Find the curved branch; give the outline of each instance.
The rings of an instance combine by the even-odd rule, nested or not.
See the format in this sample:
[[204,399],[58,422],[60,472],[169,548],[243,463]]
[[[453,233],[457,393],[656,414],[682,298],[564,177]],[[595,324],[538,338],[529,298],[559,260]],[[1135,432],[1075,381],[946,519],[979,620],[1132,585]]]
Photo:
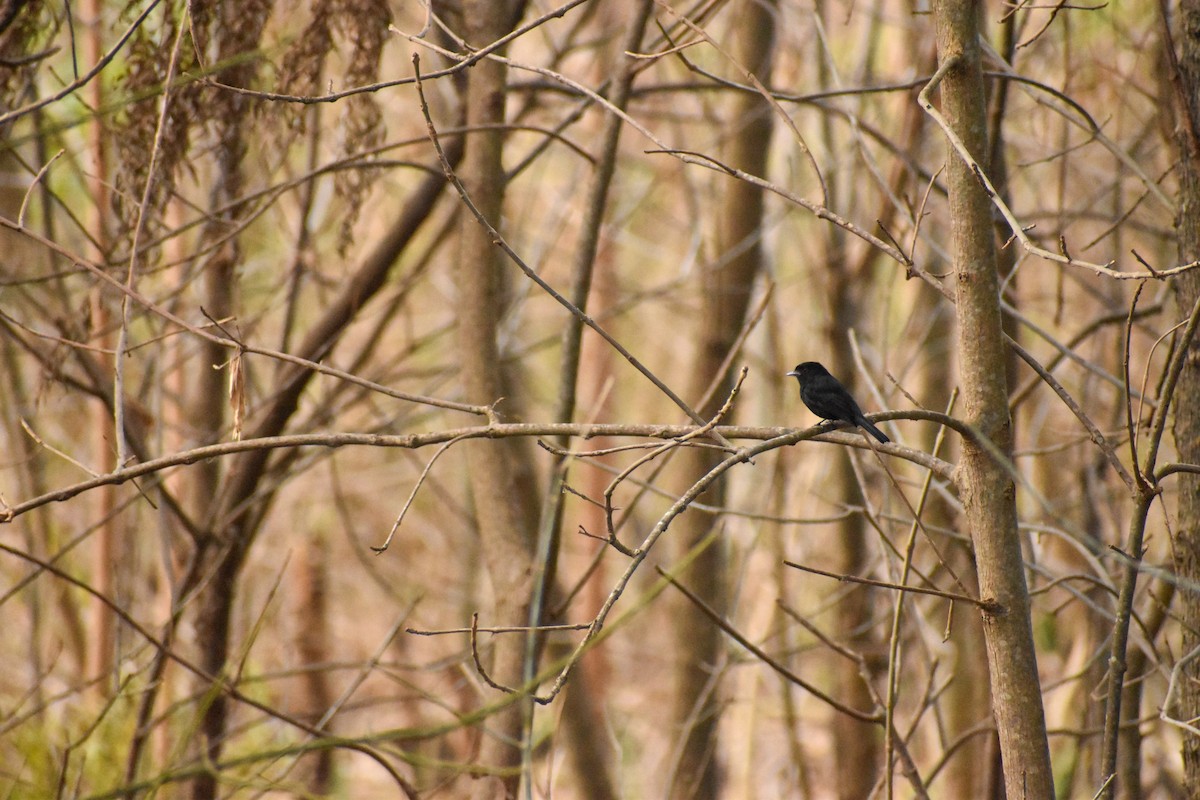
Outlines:
[[[640,425],[562,423],[499,423],[489,425],[416,434],[394,435],[363,433],[322,433],[259,437],[208,445],[142,462],[11,505],[5,504],[0,510],[0,525],[36,508],[67,500],[101,486],[119,485],[140,477],[168,469],[246,452],[303,447],[328,447],[361,446],[412,449],[444,444],[456,439],[494,439],[514,437],[638,437],[656,439],[678,439],[695,433],[699,426],[644,424]],[[752,448],[754,454],[809,440],[866,448],[864,440],[857,434],[829,432],[829,425],[822,424],[808,429],[720,426],[713,430],[713,435],[750,440],[769,440],[772,446]],[[944,479],[953,481],[955,466],[921,451],[894,444],[875,446],[881,452],[908,460],[934,472]],[[934,412],[906,411],[870,415],[872,420],[910,419],[936,422],[973,438],[975,433],[960,421]]]

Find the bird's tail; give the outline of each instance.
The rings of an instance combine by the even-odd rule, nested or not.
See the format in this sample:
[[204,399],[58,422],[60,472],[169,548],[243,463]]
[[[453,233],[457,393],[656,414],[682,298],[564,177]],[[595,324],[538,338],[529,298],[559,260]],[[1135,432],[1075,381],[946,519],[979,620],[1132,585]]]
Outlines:
[[890,439],[876,426],[871,422],[864,418],[860,418],[859,423],[862,427],[874,436],[880,443],[889,443]]

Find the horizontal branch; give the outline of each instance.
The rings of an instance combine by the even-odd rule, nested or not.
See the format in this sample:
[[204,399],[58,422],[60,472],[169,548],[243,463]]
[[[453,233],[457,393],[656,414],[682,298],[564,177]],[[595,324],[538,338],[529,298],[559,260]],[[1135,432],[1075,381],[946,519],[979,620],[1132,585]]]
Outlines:
[[845,582],[857,583],[863,585],[889,589],[896,591],[915,593],[938,597],[952,601],[964,602],[976,606],[986,613],[994,615],[1003,612],[1003,607],[994,600],[980,599],[967,595],[934,588],[928,588],[871,579],[848,574],[841,574],[827,571],[787,560],[783,560],[785,565],[799,570]]
[[[56,502],[62,502],[99,487],[120,484],[167,469],[254,450],[311,447],[337,448],[350,446],[413,449],[444,444],[454,439],[496,439],[516,437],[576,437],[585,439],[602,436],[659,439],[682,439],[700,428],[694,425],[543,423],[511,423],[399,435],[364,433],[317,433],[274,436],[218,443],[164,456],[133,465],[49,492],[18,504],[0,507],[0,524],[6,523],[31,510]],[[710,435],[736,439],[760,441],[781,437],[778,446],[790,446],[806,439],[866,448],[865,440],[858,434],[829,432],[829,425],[823,424],[810,428],[719,426]],[[876,446],[879,451],[905,459],[931,470],[947,481],[953,479],[954,465],[918,450],[892,444]],[[938,422],[970,435],[969,430],[960,421],[931,412],[907,411],[870,415],[877,420],[908,418]]]

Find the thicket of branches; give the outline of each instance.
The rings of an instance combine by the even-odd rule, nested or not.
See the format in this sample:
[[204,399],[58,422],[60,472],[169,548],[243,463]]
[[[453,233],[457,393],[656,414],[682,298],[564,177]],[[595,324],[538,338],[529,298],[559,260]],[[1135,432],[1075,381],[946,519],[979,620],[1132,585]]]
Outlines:
[[[0,477],[0,792],[9,797],[387,797],[1183,797],[1200,795],[1200,65],[1200,4],[801,3],[790,0],[147,2],[9,3],[0,16],[4,178],[0,191],[0,415],[5,456]],[[825,362],[894,441],[886,446],[811,417],[785,372],[806,360]]]

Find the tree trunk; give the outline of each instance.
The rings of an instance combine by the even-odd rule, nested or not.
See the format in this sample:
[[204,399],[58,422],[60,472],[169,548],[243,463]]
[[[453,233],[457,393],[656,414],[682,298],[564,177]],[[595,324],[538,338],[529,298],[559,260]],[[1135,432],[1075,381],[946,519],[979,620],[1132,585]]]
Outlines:
[[[868,288],[874,253],[866,253],[851,262],[846,231],[838,226],[825,226],[826,247],[823,264],[818,265],[820,285],[819,304],[829,308],[825,334],[827,359],[801,352],[787,362],[822,359],[855,397],[856,369],[848,332],[862,323],[861,311]],[[874,699],[866,680],[886,669],[885,646],[870,620],[881,598],[868,586],[853,586],[843,596],[835,609],[837,629],[844,644],[865,656],[869,676],[850,669],[836,670],[837,697],[849,706],[860,709],[873,707]],[[837,796],[845,800],[868,797],[882,769],[882,740],[879,726],[836,713],[832,721]],[[830,549],[833,561],[832,569],[840,574],[864,575],[869,571],[871,549],[864,514],[851,513],[837,523]],[[833,495],[849,508],[863,505],[863,495],[851,459],[850,449],[833,457],[829,477]],[[833,207],[852,207],[860,195],[852,180],[837,181],[832,174],[826,179],[827,204]],[[821,117],[821,134],[824,146],[831,153],[837,152],[844,133],[831,113]],[[825,57],[820,57],[817,72],[822,86],[830,86],[834,80]],[[831,12],[828,2],[818,2],[817,9],[825,24],[836,24],[830,17],[844,13],[840,8]]]
[[[763,205],[762,191],[746,182],[730,182],[720,215],[718,252],[721,263],[706,273],[700,316],[704,328],[697,332],[698,348],[689,370],[689,397],[698,401],[717,379],[720,385],[698,412],[707,419],[719,409],[732,385],[729,374],[718,375],[743,326],[753,286],[763,261],[761,244]],[[674,719],[682,737],[670,791],[672,800],[705,800],[720,797],[721,778],[716,754],[720,709],[717,681],[723,654],[723,635],[704,614],[690,604],[681,603],[674,615],[674,634],[680,662],[676,674]],[[729,163],[749,173],[761,176],[765,172],[772,130],[772,111],[759,95],[746,93],[734,105],[732,124],[740,126],[739,134],[732,139]],[[774,13],[765,3],[747,2],[737,34],[737,56],[745,67],[766,83],[773,58]],[[726,604],[725,547],[719,540],[705,548],[689,569],[687,583],[710,607],[724,611]],[[719,462],[719,457],[710,450],[686,448],[677,455],[677,491],[683,491]],[[712,533],[713,519],[707,515],[685,514],[675,522],[674,540],[684,553],[697,546]],[[712,490],[707,502],[722,505],[724,489],[720,482]]]
[[[213,575],[198,595],[196,642],[201,666],[210,675],[221,676],[225,670],[238,573],[254,532],[246,524],[249,515],[244,508],[237,514],[237,523],[226,527],[222,515],[218,515],[222,466],[216,459],[193,470],[191,490],[195,519],[209,521],[198,546],[202,580]],[[237,212],[226,205],[241,195],[244,182],[243,165],[250,122],[246,98],[238,95],[222,98],[228,112],[220,138],[217,184],[213,191],[213,207],[228,207],[206,228],[204,240],[218,243],[236,220]],[[228,350],[212,341],[201,342],[190,409],[199,444],[217,443],[227,434],[228,383]],[[235,314],[237,274],[243,256],[236,236],[218,245],[217,255],[203,273],[202,307],[217,320],[228,320]],[[221,756],[230,706],[223,692],[215,691],[200,723],[207,761],[215,765]],[[193,785],[193,800],[211,800],[217,794],[217,774],[203,774]],[[239,86],[250,86],[255,70],[254,64],[243,64],[225,71],[222,79]],[[200,691],[212,689],[202,684]]]
[[[1180,161],[1178,167],[1179,193],[1177,227],[1179,259],[1185,264],[1200,259],[1200,0],[1180,0],[1179,24],[1175,26],[1179,41],[1179,79],[1177,99],[1176,128]],[[1200,476],[1182,471],[1170,479],[1178,482],[1174,551],[1176,576],[1181,586],[1195,586],[1200,579]],[[1173,434],[1180,463],[1200,464],[1200,341],[1194,339],[1186,345],[1189,349],[1175,392]],[[1181,591],[1178,598],[1182,635],[1180,658],[1200,647],[1200,598],[1195,591]],[[1194,719],[1200,712],[1200,659],[1190,660],[1179,680],[1178,707],[1171,712],[1175,718]],[[1185,734],[1181,739],[1186,795],[1200,797],[1200,737]],[[1185,319],[1200,297],[1200,273],[1191,271],[1177,277],[1173,285],[1178,315]]]
[[[228,657],[230,630],[242,566],[279,487],[268,480],[272,452],[258,449],[229,459],[220,472],[215,461],[196,468],[193,490],[197,518],[206,522],[205,533],[197,542],[199,569],[191,571],[195,582],[205,584],[196,597],[196,646],[199,664],[211,675],[222,675]],[[392,266],[427,219],[444,190],[445,180],[441,174],[431,174],[417,184],[402,211],[315,321],[293,353],[305,360],[324,361],[361,308],[382,288]],[[281,361],[270,375],[269,388],[262,392],[269,401],[247,426],[246,439],[282,434],[298,408],[301,396],[316,372]],[[228,360],[228,350],[202,349],[203,384],[194,394],[193,414],[204,422],[203,437],[214,440],[221,431],[227,402],[224,393],[224,373],[218,373],[208,365]],[[227,695],[216,691],[204,713],[203,727],[210,761],[219,758],[228,720]],[[193,799],[207,800],[216,796],[216,776],[201,776],[193,785]],[[216,314],[233,312],[234,301],[223,297],[220,281],[209,281],[209,302],[218,303]],[[230,156],[224,164],[224,187],[236,197],[234,171],[239,161]],[[461,139],[446,145],[446,156],[452,165],[462,158]],[[185,584],[180,596],[190,595],[195,584]],[[219,264],[209,265],[215,275],[227,268]],[[236,265],[230,262],[228,275],[233,275]]]
[[[964,437],[960,483],[965,515],[975,551],[981,597],[999,603],[1000,612],[984,616],[992,695],[1007,789],[1010,797],[1051,798],[1054,790],[1017,522],[1014,485],[1006,469],[982,446]],[[948,151],[947,178],[953,234],[953,255],[956,274],[957,350],[966,422],[1006,458],[1011,458],[1011,426],[1007,403],[1006,350],[1002,334],[991,205],[978,179],[952,146]],[[938,0],[934,5],[940,66],[954,60],[941,83],[942,113],[977,161],[986,157],[985,108],[979,45],[979,4],[968,0]]]
[[[604,727],[603,707],[606,696],[602,682],[595,677],[599,671],[581,663],[566,688],[561,719],[564,740],[569,750],[569,761],[583,796],[592,800],[613,800],[618,794],[611,767],[613,749]],[[597,266],[597,259],[618,159],[620,138],[626,123],[623,118],[610,112],[605,119],[594,172],[580,228],[580,239],[573,261],[568,298],[579,309],[587,312]],[[631,20],[608,69],[615,72],[609,97],[613,107],[625,110],[641,63],[629,54],[639,52],[654,0],[638,0]],[[559,393],[555,406],[555,420],[570,423],[575,417],[583,351],[583,322],[573,316],[568,317],[562,338],[559,373]],[[562,514],[566,495],[558,487],[559,476],[566,476],[570,462],[564,455],[555,462],[550,490],[553,519],[540,521],[543,530],[551,526],[553,539],[544,555],[543,597],[551,596],[556,588],[562,533]],[[604,353],[598,373],[608,374]],[[565,450],[570,445],[567,436],[557,443]],[[593,478],[599,475],[589,470],[585,474]],[[599,657],[593,650],[588,659]],[[561,622],[553,617],[546,622]],[[604,491],[601,484],[597,496]]]
[[[485,613],[490,625],[526,626],[534,587],[537,507],[528,450],[514,439],[468,445],[473,448],[470,466],[470,481],[485,560],[494,593],[493,607]],[[459,293],[458,339],[460,347],[460,376],[468,402],[488,404],[513,396],[506,381],[498,345],[498,328],[505,309],[504,273],[510,269],[488,233],[472,215],[464,214],[457,270]],[[463,185],[480,211],[493,226],[500,227],[506,178],[502,162],[504,132],[494,127],[504,122],[506,68],[496,60],[484,59],[468,71],[465,105],[468,136],[461,174]],[[515,797],[520,783],[520,765],[528,704],[516,702],[488,720],[489,733],[482,739],[479,760],[488,770],[500,770],[501,778],[481,781],[475,794],[488,797]],[[515,3],[474,0],[464,3],[464,23],[468,42],[479,48],[508,34],[516,18]],[[519,635],[496,637],[487,663],[493,680],[514,688],[521,683],[527,642]],[[513,409],[513,400],[504,400],[505,409]]]

